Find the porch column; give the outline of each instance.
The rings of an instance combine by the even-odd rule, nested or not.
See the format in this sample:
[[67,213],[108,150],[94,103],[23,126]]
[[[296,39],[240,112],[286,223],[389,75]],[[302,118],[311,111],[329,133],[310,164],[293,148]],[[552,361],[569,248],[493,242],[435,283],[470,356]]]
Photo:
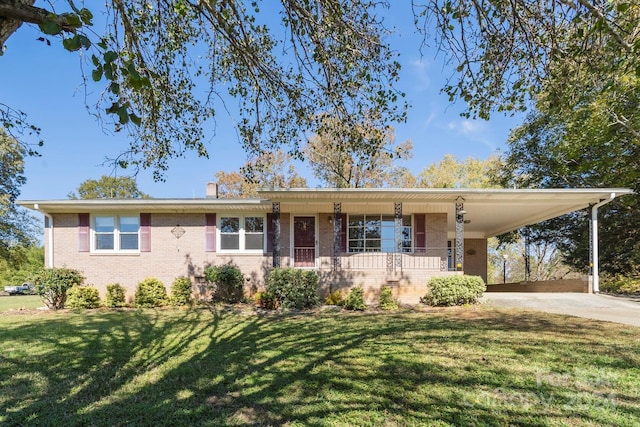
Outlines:
[[280,239],[281,235],[280,228],[280,202],[272,202],[272,216],[273,238],[273,253],[272,251],[273,260],[272,264],[275,269],[281,266],[280,253]]
[[342,245],[342,220],[341,203],[334,203],[333,224],[333,247],[332,270],[335,271],[340,270],[341,266],[341,254],[343,250]]
[[465,212],[463,206],[464,199],[459,197],[456,201],[455,208],[455,222],[456,220],[455,229],[455,271],[464,271],[464,216]]
[[394,233],[395,253],[395,266],[398,270],[402,270],[402,231],[403,227],[402,208],[402,203],[396,202],[394,205],[394,227],[395,235]]

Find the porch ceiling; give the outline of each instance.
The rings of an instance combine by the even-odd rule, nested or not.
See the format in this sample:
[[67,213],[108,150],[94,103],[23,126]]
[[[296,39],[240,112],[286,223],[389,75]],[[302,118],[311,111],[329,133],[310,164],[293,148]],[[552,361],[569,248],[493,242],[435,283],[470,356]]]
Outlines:
[[515,229],[586,208],[590,205],[609,198],[633,193],[631,189],[617,188],[606,189],[305,189],[271,190],[259,192],[262,197],[283,203],[282,211],[286,211],[287,206],[303,206],[309,211],[313,211],[323,205],[321,211],[332,212],[333,201],[342,203],[342,211],[348,213],[393,213],[393,202],[403,202],[403,213],[408,214],[419,212],[442,212],[448,215],[448,231],[452,236],[455,232],[455,201],[463,202],[465,214],[465,235],[474,238],[485,238],[495,236]]

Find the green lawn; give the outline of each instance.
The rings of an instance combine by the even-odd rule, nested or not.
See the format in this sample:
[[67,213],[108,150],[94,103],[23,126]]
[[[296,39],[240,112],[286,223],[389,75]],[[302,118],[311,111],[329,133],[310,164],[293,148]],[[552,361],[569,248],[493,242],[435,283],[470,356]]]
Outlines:
[[530,426],[547,425],[640,426],[640,328],[554,315],[473,307],[397,313],[321,313],[290,315],[244,313],[214,309],[102,311],[0,315],[0,425],[93,426],[198,426],[252,425],[329,426],[463,425]]
[[7,295],[0,295],[0,313],[12,310],[23,310],[25,309],[30,310],[35,309],[39,307],[44,307],[44,304],[39,296],[35,295],[15,295],[11,296]]

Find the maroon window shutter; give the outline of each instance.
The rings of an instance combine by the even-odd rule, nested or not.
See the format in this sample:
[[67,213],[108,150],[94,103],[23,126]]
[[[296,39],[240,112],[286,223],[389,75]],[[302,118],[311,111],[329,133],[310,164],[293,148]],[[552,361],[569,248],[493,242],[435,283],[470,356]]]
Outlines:
[[348,231],[347,214],[342,213],[341,216],[341,248],[343,253],[349,252],[348,251],[347,242],[348,235]]
[[271,213],[267,213],[266,219],[267,239],[267,247],[266,251],[269,252],[273,252],[274,234],[273,218],[273,214]]
[[414,248],[415,252],[426,252],[426,237],[425,233],[426,225],[425,214],[414,214]]
[[140,213],[140,252],[151,252],[151,213]]
[[206,239],[205,248],[205,252],[216,252],[216,213],[205,213],[205,241]]
[[78,251],[81,252],[90,252],[90,213],[78,213]]

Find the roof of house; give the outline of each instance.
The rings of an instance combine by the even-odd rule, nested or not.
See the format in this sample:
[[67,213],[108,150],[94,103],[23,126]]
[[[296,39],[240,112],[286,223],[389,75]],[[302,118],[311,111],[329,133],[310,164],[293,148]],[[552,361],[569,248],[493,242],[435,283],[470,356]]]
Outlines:
[[297,214],[334,213],[334,203],[342,203],[342,212],[369,214],[373,213],[394,214],[394,203],[402,203],[403,214],[422,213],[444,213],[448,215],[449,232],[453,234],[455,225],[455,203],[463,203],[465,224],[465,236],[472,238],[485,238],[501,234],[534,223],[586,208],[601,201],[633,193],[629,188],[576,189],[394,189],[390,188],[374,189],[342,189],[322,188],[314,189],[294,189],[262,190],[258,199],[133,199],[59,200],[19,201],[20,205],[49,214],[61,213],[130,211],[188,213],[219,211],[235,212],[248,211],[271,212],[273,202],[280,202],[282,212]]

